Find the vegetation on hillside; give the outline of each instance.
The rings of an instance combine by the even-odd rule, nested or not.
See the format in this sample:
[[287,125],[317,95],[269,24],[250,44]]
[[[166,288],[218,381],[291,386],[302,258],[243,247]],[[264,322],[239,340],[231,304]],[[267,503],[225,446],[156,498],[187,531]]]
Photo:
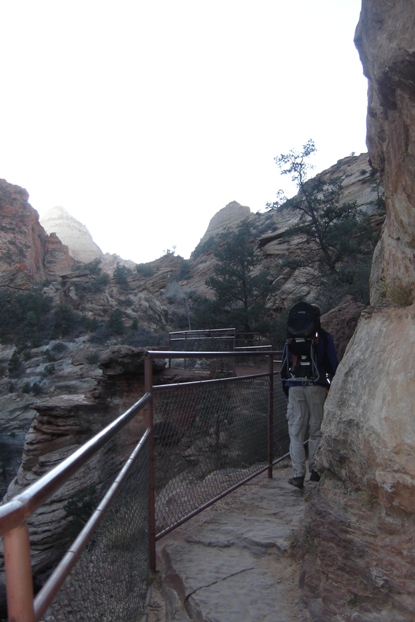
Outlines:
[[[353,203],[343,201],[342,178],[327,175],[310,178],[310,159],[316,150],[313,140],[309,140],[302,149],[277,156],[275,162],[283,174],[291,176],[299,193],[288,201],[279,190],[276,201],[267,205],[269,211],[246,220],[235,230],[227,230],[200,243],[193,252],[190,261],[175,256],[175,250],[165,252],[162,269],[158,263],[136,265],[134,271],[118,262],[112,277],[102,269],[100,260],[78,266],[76,277],[65,283],[62,292],[70,287],[76,296],[61,297],[68,302],[55,303],[40,285],[27,292],[0,289],[0,344],[16,344],[16,352],[8,367],[15,374],[31,349],[57,339],[70,340],[85,334],[92,343],[103,345],[112,342],[141,346],[167,344],[167,335],[160,331],[156,334],[131,314],[131,306],[142,298],[134,299],[137,282],[142,293],[147,279],[153,279],[152,289],[159,286],[165,323],[173,330],[221,328],[234,327],[238,332],[259,333],[276,346],[280,344],[285,324],[280,309],[277,314],[272,308],[279,283],[284,284],[294,273],[296,284],[318,289],[322,312],[332,309],[347,293],[366,305],[369,300],[369,274],[376,236],[370,217]],[[258,245],[258,238],[278,230],[278,216],[289,208],[298,214],[297,223],[280,234],[283,240],[296,238],[294,255],[265,259]],[[213,274],[205,281],[214,298],[202,298],[189,282],[199,258],[203,254],[215,255]],[[377,212],[384,209],[383,188],[375,174],[371,188],[376,197]],[[109,307],[100,309],[99,318],[91,317],[91,299],[102,307],[104,299]]]
[[253,332],[266,333],[270,331],[270,324],[266,319],[265,307],[267,299],[272,290],[272,283],[268,274],[260,269],[261,259],[259,255],[255,253],[255,239],[253,235],[252,224],[245,220],[234,232],[225,231],[219,238],[217,242],[217,250],[213,253],[217,261],[214,267],[214,275],[207,279],[206,283],[213,291],[215,296],[213,300],[199,298],[194,307],[195,325],[200,328],[214,328],[235,327],[238,331],[249,333]]
[[[288,154],[282,154],[274,158],[283,175],[290,175],[297,187],[298,194],[287,201],[280,190],[277,194],[277,200],[266,207],[275,210],[292,209],[298,213],[298,221],[285,232],[284,237],[289,238],[297,236],[304,240],[300,256],[284,258],[283,265],[295,268],[305,267],[313,269],[316,276],[314,285],[324,292],[327,307],[332,308],[345,294],[352,294],[356,300],[368,304],[369,300],[369,278],[371,262],[377,236],[369,214],[359,209],[355,201],[346,203],[343,199],[342,177],[324,177],[319,175],[309,180],[309,172],[312,167],[308,159],[317,151],[314,142],[310,139],[300,151],[291,150]],[[378,184],[378,206],[382,199]],[[312,272],[308,271],[307,278],[311,279]]]

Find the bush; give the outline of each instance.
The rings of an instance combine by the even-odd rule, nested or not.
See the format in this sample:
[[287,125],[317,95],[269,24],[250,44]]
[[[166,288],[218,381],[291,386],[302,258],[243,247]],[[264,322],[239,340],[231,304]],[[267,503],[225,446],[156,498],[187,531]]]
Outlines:
[[185,260],[183,259],[177,274],[177,280],[181,281],[182,280],[188,279],[191,275],[192,264],[189,260]]
[[74,334],[77,329],[79,329],[81,322],[81,316],[77,313],[69,306],[65,304],[60,304],[53,313],[53,327],[52,329],[54,338],[59,337],[65,337]]
[[149,277],[153,275],[153,269],[151,265],[143,263],[139,264],[137,264],[135,268],[136,269],[137,273],[144,277]]
[[48,338],[48,326],[49,328],[48,315],[52,306],[52,300],[34,288],[31,292],[19,293],[8,290],[0,289],[0,315],[1,319],[0,328],[0,341],[5,344],[16,343],[29,342],[32,347],[37,347],[43,341]]
[[42,389],[39,383],[38,382],[34,382],[31,388],[31,390],[34,395],[38,395],[42,393]]
[[22,370],[21,369],[22,363],[18,352],[16,348],[12,354],[8,362],[8,368],[9,374],[15,374]]
[[60,354],[68,350],[68,346],[64,343],[59,341],[54,344],[53,345],[51,349],[55,354]]
[[113,276],[115,281],[120,287],[122,289],[128,290],[129,286],[128,277],[132,275],[132,271],[127,267],[118,263],[114,271]]
[[215,249],[217,240],[216,241],[216,236],[212,236],[203,242],[201,242],[197,245],[192,254],[192,259],[196,259],[201,255]]
[[94,332],[89,339],[90,343],[101,344],[105,344],[112,335],[111,331],[106,323],[100,323],[97,328]]
[[119,335],[123,333],[125,329],[123,321],[123,316],[121,310],[117,307],[111,314],[108,323],[108,328],[114,333]]

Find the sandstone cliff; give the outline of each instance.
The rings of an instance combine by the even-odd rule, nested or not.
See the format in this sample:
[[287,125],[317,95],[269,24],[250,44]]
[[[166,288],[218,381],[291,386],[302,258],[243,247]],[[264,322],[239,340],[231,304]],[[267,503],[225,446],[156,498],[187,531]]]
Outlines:
[[322,443],[319,453],[319,467],[326,472],[318,495],[311,503],[303,543],[310,542],[301,580],[310,610],[319,621],[364,620],[407,621],[415,619],[415,538],[414,534],[415,508],[414,499],[415,477],[414,373],[413,366],[415,306],[413,300],[415,276],[414,246],[415,234],[414,152],[415,86],[415,3],[404,0],[363,0],[360,20],[356,33],[356,42],[369,83],[368,122],[368,143],[371,162],[380,172],[384,181],[387,217],[374,258],[371,279],[372,307],[362,314],[356,331],[336,374],[326,407]]
[[48,236],[40,224],[38,215],[28,202],[29,195],[26,191],[18,186],[10,184],[4,180],[0,180],[0,216],[1,220],[0,231],[0,286],[5,286],[17,289],[26,289],[34,281],[39,281],[59,275],[70,270],[73,263],[66,248],[56,236]]
[[64,245],[65,244],[68,248],[71,256],[75,259],[84,263],[92,262],[95,259],[101,258],[103,254],[101,250],[94,242],[91,235],[85,225],[84,225],[70,215],[64,207],[56,206],[45,213],[40,219],[41,224],[49,234],[55,233]]

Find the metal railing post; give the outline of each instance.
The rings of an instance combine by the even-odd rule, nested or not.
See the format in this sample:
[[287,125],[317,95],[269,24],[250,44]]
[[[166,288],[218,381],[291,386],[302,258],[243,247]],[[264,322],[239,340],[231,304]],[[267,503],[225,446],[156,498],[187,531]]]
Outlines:
[[28,530],[25,522],[4,534],[4,557],[6,576],[6,586],[8,613],[8,618],[9,622],[35,622],[33,602],[33,583],[31,566],[30,545]]
[[145,361],[145,393],[151,393],[152,398],[146,406],[145,413],[146,421],[146,425],[150,430],[150,474],[150,491],[149,508],[150,536],[149,540],[150,550],[150,571],[156,572],[156,545],[155,502],[155,479],[154,456],[154,438],[153,415],[153,359],[147,354]]
[[273,473],[273,400],[273,390],[274,386],[273,379],[273,356],[271,353],[268,357],[268,371],[269,375],[268,404],[268,477],[272,479]]

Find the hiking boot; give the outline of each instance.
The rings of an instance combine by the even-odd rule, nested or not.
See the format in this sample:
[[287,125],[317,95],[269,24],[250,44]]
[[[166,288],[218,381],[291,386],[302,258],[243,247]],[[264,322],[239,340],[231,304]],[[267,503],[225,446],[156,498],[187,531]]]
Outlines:
[[311,470],[309,481],[314,482],[319,482],[320,480],[320,476],[317,471],[313,469],[314,470]]
[[297,488],[302,489],[304,486],[304,476],[297,476],[299,477],[294,477],[288,480],[288,483]]

